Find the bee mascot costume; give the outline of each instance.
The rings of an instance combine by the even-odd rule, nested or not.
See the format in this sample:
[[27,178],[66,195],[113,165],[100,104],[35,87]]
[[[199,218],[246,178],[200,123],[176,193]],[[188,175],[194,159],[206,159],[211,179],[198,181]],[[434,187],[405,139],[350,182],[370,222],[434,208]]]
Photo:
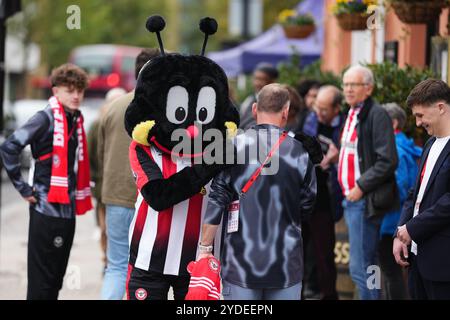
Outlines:
[[[166,300],[169,287],[173,287],[174,299],[183,299],[187,293],[189,282],[187,264],[196,258],[203,212],[206,208],[209,181],[226,166],[219,163],[207,164],[202,160],[206,147],[212,143],[202,138],[203,133],[210,129],[217,129],[225,143],[236,131],[239,124],[239,114],[229,99],[228,82],[225,73],[215,62],[204,56],[208,36],[216,32],[218,23],[212,18],[203,18],[200,22],[200,29],[206,35],[200,55],[165,54],[160,32],[165,28],[165,20],[159,16],[151,16],[145,25],[150,32],[156,33],[160,47],[161,55],[152,59],[145,64],[139,74],[134,97],[125,114],[125,127],[132,140],[129,154],[131,165],[138,189],[135,215],[130,228],[130,248],[127,293],[129,299],[151,299]],[[193,144],[189,147],[178,150],[179,139],[174,138],[176,132]]]

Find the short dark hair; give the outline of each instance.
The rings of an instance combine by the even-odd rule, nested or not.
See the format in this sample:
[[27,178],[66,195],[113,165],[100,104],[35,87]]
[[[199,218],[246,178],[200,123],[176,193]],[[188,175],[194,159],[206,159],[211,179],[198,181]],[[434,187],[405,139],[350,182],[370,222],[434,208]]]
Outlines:
[[302,98],[306,98],[305,97],[310,89],[318,89],[320,88],[322,84],[318,81],[313,79],[307,79],[303,80],[298,84],[297,89],[298,92]]
[[282,84],[273,83],[265,86],[261,89],[257,96],[257,110],[263,112],[272,113],[276,113],[281,112],[284,106],[290,101],[289,92]]
[[155,48],[146,48],[148,49],[143,49],[138,55],[136,58],[135,65],[135,77],[137,80],[140,71],[145,64],[147,62],[153,58],[159,55],[160,53],[159,49]]
[[450,88],[444,81],[435,79],[428,79],[423,81],[416,85],[410,93],[406,101],[408,107],[411,108],[416,105],[420,105],[429,106],[434,103],[442,101],[450,105]]
[[289,117],[292,118],[296,116],[298,112],[299,112],[306,108],[302,97],[298,94],[297,90],[293,87],[288,85],[282,85],[288,90],[289,94],[290,106],[289,113]]
[[259,71],[264,73],[269,76],[269,77],[271,80],[275,80],[278,78],[279,74],[278,70],[272,65],[269,63],[263,62],[261,63],[260,63],[256,66],[255,71]]
[[52,87],[65,86],[69,87],[73,87],[79,90],[85,90],[88,85],[88,76],[86,72],[82,69],[74,64],[70,63],[67,63],[53,69],[51,73],[50,80]]

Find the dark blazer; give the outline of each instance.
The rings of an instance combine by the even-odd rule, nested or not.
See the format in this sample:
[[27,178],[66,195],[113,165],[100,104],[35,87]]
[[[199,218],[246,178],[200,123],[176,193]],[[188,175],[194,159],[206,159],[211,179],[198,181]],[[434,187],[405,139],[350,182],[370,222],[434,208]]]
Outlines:
[[[450,140],[444,148],[437,161],[434,167],[423,196],[418,215],[413,218],[414,205],[417,197],[420,186],[420,173],[417,177],[415,187],[411,190],[402,210],[399,226],[406,224],[407,231],[411,237],[418,245],[417,265],[421,274],[425,279],[433,281],[450,281]],[[419,173],[422,172],[423,167],[435,138],[433,136],[425,145],[420,162]]]

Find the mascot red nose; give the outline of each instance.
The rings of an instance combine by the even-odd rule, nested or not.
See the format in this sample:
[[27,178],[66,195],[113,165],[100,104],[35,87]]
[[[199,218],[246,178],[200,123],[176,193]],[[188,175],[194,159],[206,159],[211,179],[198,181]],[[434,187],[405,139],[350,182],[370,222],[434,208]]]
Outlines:
[[[183,285],[174,287],[174,297],[185,298],[189,283],[188,263],[196,258],[198,244],[203,213],[206,208],[208,188],[210,180],[227,166],[223,162],[208,164],[202,159],[206,148],[213,142],[203,138],[203,133],[211,129],[219,133],[224,142],[236,133],[239,122],[239,114],[229,98],[228,83],[227,77],[221,67],[204,55],[208,37],[217,31],[217,22],[211,18],[203,18],[200,22],[200,30],[206,35],[200,55],[184,55],[165,52],[160,32],[165,28],[165,20],[159,16],[151,16],[147,21],[146,27],[151,33],[156,33],[160,47],[161,55],[148,61],[141,70],[138,78],[134,97],[125,114],[125,128],[133,140],[130,146],[129,155],[131,166],[138,189],[138,195],[135,214],[130,231],[130,252],[129,261],[130,267],[127,288],[128,297],[133,298],[137,290],[146,289],[148,299],[164,299],[171,284],[155,290],[167,275],[179,277]],[[183,137],[192,142],[191,147],[179,150],[175,132],[180,132]]]

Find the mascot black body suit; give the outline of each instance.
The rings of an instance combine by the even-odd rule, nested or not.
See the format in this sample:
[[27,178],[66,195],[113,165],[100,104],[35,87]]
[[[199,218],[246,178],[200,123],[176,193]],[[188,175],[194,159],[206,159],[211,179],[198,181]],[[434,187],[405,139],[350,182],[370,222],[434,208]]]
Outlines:
[[[239,123],[239,114],[229,99],[227,77],[221,68],[211,60],[203,56],[208,36],[218,30],[215,19],[205,18],[200,21],[200,29],[206,34],[201,55],[184,56],[179,54],[165,54],[159,32],[166,26],[161,16],[152,16],[147,21],[146,29],[157,34],[162,55],[151,59],[142,69],[139,75],[134,98],[126,111],[125,126],[128,133],[133,139],[129,154],[131,165],[138,189],[135,215],[130,228],[130,251],[127,293],[129,299],[167,299],[168,288],[173,287],[175,299],[183,299],[187,292],[189,283],[189,275],[186,269],[188,263],[196,258],[203,212],[206,208],[209,181],[226,166],[222,164],[207,164],[201,161],[203,153],[210,142],[202,140],[202,133],[210,129],[217,129],[226,142],[226,135],[233,135]],[[179,139],[172,137],[176,131],[184,133],[193,146],[176,152]],[[200,146],[200,150],[194,148],[195,145]]]

